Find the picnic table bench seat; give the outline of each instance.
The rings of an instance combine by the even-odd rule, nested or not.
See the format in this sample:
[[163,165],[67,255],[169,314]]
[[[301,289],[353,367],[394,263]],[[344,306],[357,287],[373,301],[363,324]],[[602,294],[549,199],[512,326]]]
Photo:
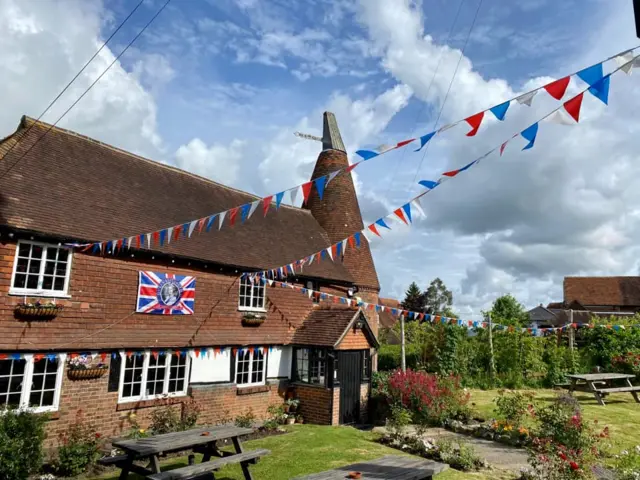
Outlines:
[[111,456],[100,458],[98,461],[99,464],[105,466],[116,465],[121,463],[127,460],[128,456],[126,455],[117,455],[115,456]]
[[225,456],[218,459],[205,462],[167,471],[146,476],[148,480],[181,480],[190,479],[206,473],[211,473],[218,470],[227,465],[234,464],[252,464],[257,462],[260,457],[270,454],[270,450],[264,449],[257,449],[241,453]]
[[595,392],[596,391],[602,393],[613,393],[636,392],[640,392],[640,386],[626,386],[622,387],[600,388],[596,388]]
[[[611,393],[630,393],[634,398],[637,403],[640,403],[640,397],[637,392],[640,392],[640,386],[634,386],[630,380],[636,375],[610,372],[610,373],[577,374],[565,375],[570,381],[570,385],[566,387],[571,395],[575,391],[580,391],[592,393],[599,404],[605,406],[604,398]],[[612,382],[622,380],[626,382],[626,386],[617,387],[611,386]]]

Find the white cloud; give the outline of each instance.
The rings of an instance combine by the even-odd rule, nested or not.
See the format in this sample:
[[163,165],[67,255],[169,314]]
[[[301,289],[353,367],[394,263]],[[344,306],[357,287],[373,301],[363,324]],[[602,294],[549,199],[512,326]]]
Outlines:
[[[453,288],[457,310],[477,315],[497,296],[510,291],[529,306],[562,298],[561,277],[572,274],[636,274],[638,248],[630,240],[640,235],[638,208],[640,198],[640,138],[634,112],[640,108],[640,84],[621,75],[612,79],[610,105],[606,108],[591,96],[585,97],[581,124],[576,128],[542,124],[535,149],[524,153],[515,145],[502,157],[493,157],[435,190],[424,203],[429,216],[410,235],[375,250],[382,283],[399,297],[412,279],[419,278],[422,286],[438,275]],[[421,11],[410,1],[362,0],[359,17],[378,49],[381,64],[395,79],[409,85],[418,97],[437,106],[442,102],[461,52],[435,43],[424,31]],[[432,144],[422,178],[436,178],[443,171],[463,165],[502,142],[558,105],[540,94],[533,108],[512,107],[507,122],[485,121],[477,138],[465,138],[464,129],[448,132]],[[468,58],[463,57],[444,111],[446,120],[457,120],[512,97],[518,89],[501,79],[486,79],[477,72]],[[588,64],[636,43],[626,10],[622,8],[597,13],[600,29],[594,29],[593,39],[585,38],[585,54],[563,62],[563,73]],[[410,255],[397,254],[400,245],[419,245]],[[443,63],[431,86],[431,78],[441,55]],[[528,85],[540,85],[543,79],[533,79]],[[393,192],[394,197],[406,198],[406,193]]]
[[[0,70],[3,92],[3,107],[0,111],[0,131],[3,136],[15,129],[21,114],[37,117],[103,42],[100,32],[102,19],[106,16],[99,3],[68,0],[56,2],[22,2],[15,0],[0,0]],[[163,145],[157,131],[155,101],[134,76],[124,70],[117,62],[111,69],[62,121],[60,125],[143,155],[157,157],[162,155]],[[115,55],[106,47],[42,120],[54,122],[113,60]]]
[[220,145],[213,145],[209,147],[199,138],[194,138],[188,144],[180,146],[175,155],[175,159],[176,165],[180,168],[203,176],[212,179],[221,183],[231,185],[235,183],[237,179],[239,170],[239,165],[243,155],[243,147],[246,142],[235,139],[227,147]]

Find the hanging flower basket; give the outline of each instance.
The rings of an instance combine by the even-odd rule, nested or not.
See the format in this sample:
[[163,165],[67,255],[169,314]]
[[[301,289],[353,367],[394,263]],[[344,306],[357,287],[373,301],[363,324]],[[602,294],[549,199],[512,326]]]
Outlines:
[[245,326],[258,326],[265,322],[265,316],[255,315],[248,314],[248,315],[243,316],[242,320],[242,324]]
[[39,302],[27,303],[18,304],[15,309],[14,312],[16,316],[26,319],[51,319],[56,317],[59,312],[63,310],[63,306],[52,303],[48,303],[44,304]]
[[71,380],[79,380],[92,379],[99,378],[106,374],[108,370],[106,367],[96,366],[95,367],[85,368],[86,369],[70,368],[68,370],[68,378]]

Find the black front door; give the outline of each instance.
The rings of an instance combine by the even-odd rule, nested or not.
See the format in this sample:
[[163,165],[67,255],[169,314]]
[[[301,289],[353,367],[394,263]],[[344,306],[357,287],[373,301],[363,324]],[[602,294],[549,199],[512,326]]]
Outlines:
[[362,367],[362,355],[360,351],[338,352],[338,380],[340,384],[340,424],[347,424],[357,422],[359,417],[360,397],[360,391]]

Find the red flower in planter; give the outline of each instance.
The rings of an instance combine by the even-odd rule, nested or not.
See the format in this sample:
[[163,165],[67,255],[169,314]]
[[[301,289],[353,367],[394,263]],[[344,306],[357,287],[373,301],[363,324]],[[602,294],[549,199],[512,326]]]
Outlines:
[[96,439],[100,439],[101,438],[101,434],[99,433],[95,433],[95,437]]
[[569,464],[572,470],[577,470],[579,469],[579,465],[576,462],[572,461],[571,460],[570,464]]
[[567,460],[567,456],[562,452],[561,453],[560,451],[559,456],[561,459],[566,461]]

